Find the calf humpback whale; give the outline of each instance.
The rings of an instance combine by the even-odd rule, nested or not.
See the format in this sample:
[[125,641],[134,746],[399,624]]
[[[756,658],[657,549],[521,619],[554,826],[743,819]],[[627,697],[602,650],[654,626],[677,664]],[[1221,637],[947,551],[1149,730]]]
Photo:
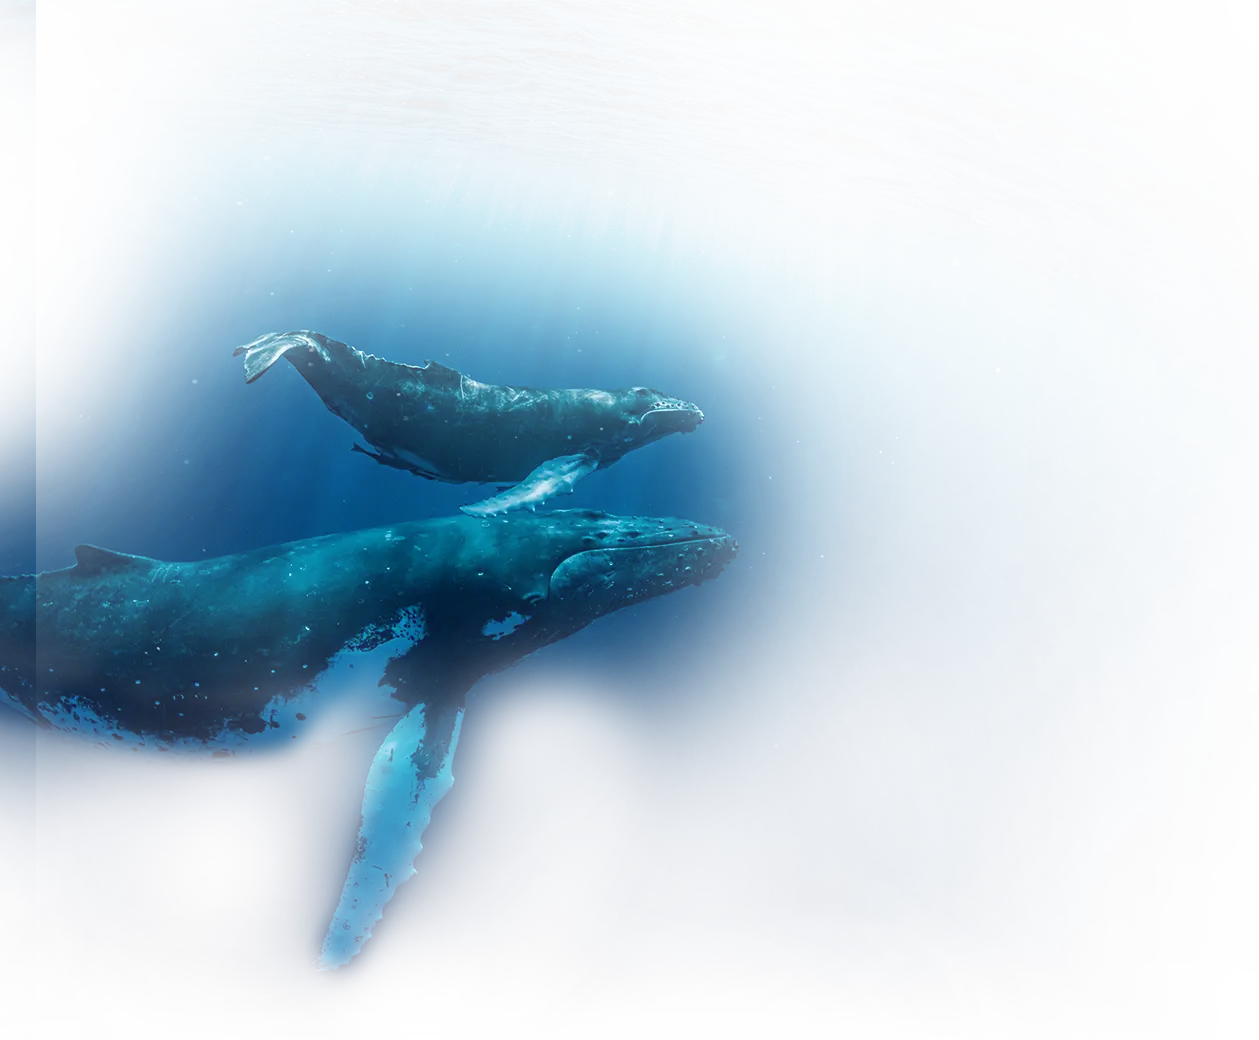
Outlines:
[[[321,967],[343,966],[363,947],[398,884],[410,877],[433,806],[448,792],[467,690],[479,680],[623,607],[716,577],[738,550],[733,538],[718,529],[677,519],[622,518],[587,510],[488,518],[457,516],[319,537],[198,562],[165,562],[82,545],[72,568],[0,579],[0,692],[9,704],[44,726],[80,734],[105,745],[230,754],[241,748],[295,739],[333,706],[377,715],[379,697],[389,696],[398,718],[373,759],[366,782],[356,849],[320,954]],[[378,693],[368,684],[332,681],[352,661],[382,663]]]
[[557,494],[571,491],[576,482],[596,469],[609,466],[630,451],[677,432],[691,432],[704,420],[696,405],[643,387],[618,390],[548,389],[484,384],[431,360],[418,367],[384,360],[310,330],[266,334],[234,350],[234,356],[244,355],[246,382],[254,382],[282,357],[287,359],[316,391],[328,409],[355,428],[376,451],[352,446],[376,461],[430,479],[452,483],[475,482],[515,485],[482,502],[460,508],[467,514],[484,516],[535,507]]

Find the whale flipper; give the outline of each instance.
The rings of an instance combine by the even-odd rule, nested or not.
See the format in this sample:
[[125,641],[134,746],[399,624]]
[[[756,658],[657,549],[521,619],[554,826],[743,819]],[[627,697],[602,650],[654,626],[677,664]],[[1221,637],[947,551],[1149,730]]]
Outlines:
[[538,466],[520,483],[492,497],[477,503],[459,507],[464,514],[476,517],[488,517],[523,509],[534,509],[547,500],[561,493],[571,493],[575,483],[599,467],[599,459],[592,454],[584,453],[558,457],[547,461]]
[[462,721],[462,703],[436,707],[419,703],[397,722],[374,757],[366,783],[356,849],[342,893],[322,947],[318,966],[325,969],[344,966],[360,951],[397,887],[415,873],[413,862],[422,847],[421,839],[434,807],[453,785],[452,761]]
[[[374,452],[367,449],[356,442],[351,445],[351,452],[361,453],[383,465],[411,472],[415,472],[415,467],[397,456],[388,455],[382,452]],[[426,476],[429,474],[420,474]]]
[[255,381],[289,350],[295,347],[309,347],[318,350],[320,345],[310,336],[302,332],[264,334],[248,344],[237,347],[233,352],[233,356],[245,355],[244,366],[247,384]]

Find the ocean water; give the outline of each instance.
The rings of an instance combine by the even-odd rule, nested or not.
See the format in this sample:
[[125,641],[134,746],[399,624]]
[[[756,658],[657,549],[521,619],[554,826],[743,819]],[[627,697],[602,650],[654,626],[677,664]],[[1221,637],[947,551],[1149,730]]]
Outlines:
[[617,614],[479,686],[470,697],[450,794],[436,810],[417,869],[350,970],[319,975],[312,964],[352,849],[363,780],[384,730],[349,733],[298,752],[227,763],[115,756],[0,718],[7,1015],[21,1035],[219,1033],[619,1036],[1249,1036],[1255,1024],[1256,731],[1255,242],[1253,17],[1228,5],[1144,13],[1105,3],[1017,13],[994,5],[464,3],[88,4],[54,0],[31,7],[3,5],[7,142],[11,263],[3,277],[11,321],[0,410],[0,573],[62,568],[79,542],[178,561],[456,510],[480,489],[423,482],[349,452],[354,436],[285,365],[248,387],[231,349],[265,332],[307,327],[400,362],[433,358],[489,383],[652,387],[699,403],[707,421],[581,481],[571,504],[722,525],[741,541],[740,558],[716,581]]

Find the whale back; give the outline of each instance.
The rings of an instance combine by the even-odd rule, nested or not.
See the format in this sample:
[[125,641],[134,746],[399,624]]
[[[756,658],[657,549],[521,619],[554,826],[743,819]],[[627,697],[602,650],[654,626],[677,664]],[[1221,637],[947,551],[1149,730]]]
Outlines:
[[75,548],[75,565],[38,575],[0,578],[0,684],[6,704],[56,729],[131,746],[224,750],[298,732],[315,705],[366,693],[377,704],[376,681],[389,657],[405,650],[422,630],[422,618],[376,602],[398,592],[379,581],[388,564],[359,573],[359,564],[370,556],[360,536],[330,536],[192,563],[172,563],[84,544]]

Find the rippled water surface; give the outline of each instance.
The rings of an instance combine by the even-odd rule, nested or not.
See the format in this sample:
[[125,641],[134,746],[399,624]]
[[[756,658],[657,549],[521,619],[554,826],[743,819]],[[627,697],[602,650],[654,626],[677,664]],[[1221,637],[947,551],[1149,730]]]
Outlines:
[[1259,326],[1259,50],[1246,1],[1176,4],[985,3],[981,0],[905,0],[901,3],[779,3],[697,0],[693,3],[411,0],[316,0],[311,3],[100,3],[9,4],[0,22],[0,87],[5,131],[16,137],[77,131],[357,133],[424,151],[453,147],[573,164],[594,161],[682,180],[719,196],[781,206],[797,217],[845,232],[931,240],[969,262],[1016,270],[1049,307],[1082,297],[1105,315],[1122,315],[1235,379],[1250,383],[1259,375],[1254,329]]

